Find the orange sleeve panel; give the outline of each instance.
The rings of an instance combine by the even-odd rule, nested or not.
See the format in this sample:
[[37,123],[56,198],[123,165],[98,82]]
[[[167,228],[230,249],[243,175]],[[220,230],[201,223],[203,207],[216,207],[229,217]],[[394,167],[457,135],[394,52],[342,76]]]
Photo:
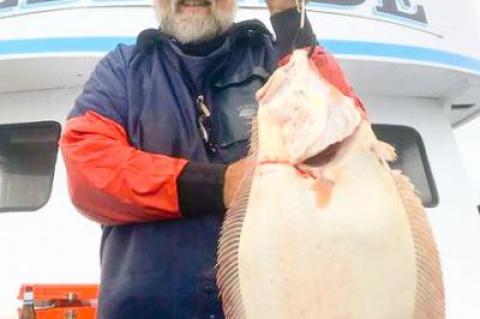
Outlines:
[[117,123],[90,110],[83,115],[68,120],[63,134],[60,141],[60,145],[67,169],[69,191],[74,205],[86,216],[100,223],[107,225],[154,221],[181,217],[178,200],[177,187],[177,179],[188,161],[184,159],[168,157],[163,155],[144,152],[133,147],[129,143],[124,128]]

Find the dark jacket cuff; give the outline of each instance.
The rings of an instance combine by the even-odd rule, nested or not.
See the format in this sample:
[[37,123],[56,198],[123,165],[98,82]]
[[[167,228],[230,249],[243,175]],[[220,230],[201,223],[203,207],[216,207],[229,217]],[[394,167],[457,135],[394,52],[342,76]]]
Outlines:
[[223,201],[224,175],[227,165],[189,162],[184,168],[177,181],[177,188],[180,211],[184,217],[193,217],[213,213],[221,214],[226,210]]
[[[279,58],[282,58],[286,55],[291,53],[294,46],[293,42],[300,26],[301,15],[295,7],[275,14],[271,16],[270,20],[276,35],[276,47]],[[306,47],[312,45],[312,39],[317,44],[316,38],[314,34],[310,23],[307,16],[305,22],[305,28],[300,33],[296,42],[295,47],[298,48]]]

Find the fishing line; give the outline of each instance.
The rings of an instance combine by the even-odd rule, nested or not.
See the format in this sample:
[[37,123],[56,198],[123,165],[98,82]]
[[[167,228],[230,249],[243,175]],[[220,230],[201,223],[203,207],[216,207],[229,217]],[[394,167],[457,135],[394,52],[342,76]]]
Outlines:
[[305,9],[306,5],[306,0],[296,0],[296,3],[298,12],[300,12],[301,16],[300,25],[300,29],[304,29],[305,25],[305,21],[306,11]]
[[297,43],[302,35],[302,33],[307,34],[311,37],[310,42],[311,40],[310,49],[308,55],[309,58],[313,55],[316,45],[316,40],[314,37],[313,32],[311,35],[306,29],[306,1],[308,0],[295,0],[296,4],[297,10],[300,14],[300,24],[297,32],[294,38],[293,43],[293,50],[298,49]]

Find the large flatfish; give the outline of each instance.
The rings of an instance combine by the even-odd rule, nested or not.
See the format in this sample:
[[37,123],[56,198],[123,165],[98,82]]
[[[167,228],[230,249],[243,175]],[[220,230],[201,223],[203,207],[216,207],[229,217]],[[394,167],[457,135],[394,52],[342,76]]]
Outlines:
[[217,277],[226,318],[269,319],[294,318],[339,319],[444,319],[444,296],[440,262],[428,220],[421,202],[408,178],[399,171],[392,171],[387,163],[396,157],[393,147],[377,139],[366,116],[355,104],[351,98],[345,96],[320,75],[305,51],[296,50],[288,64],[278,69],[257,95],[259,108],[252,135],[252,143],[248,168],[232,208],[226,214],[219,243]]

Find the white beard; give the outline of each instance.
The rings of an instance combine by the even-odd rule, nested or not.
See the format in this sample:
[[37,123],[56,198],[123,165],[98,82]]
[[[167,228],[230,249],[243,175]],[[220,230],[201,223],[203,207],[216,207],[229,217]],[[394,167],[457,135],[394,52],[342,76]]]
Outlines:
[[215,6],[215,0],[212,0],[209,14],[193,14],[195,13],[180,14],[177,9],[178,4],[178,0],[172,0],[170,7],[165,9],[158,6],[157,1],[154,1],[155,12],[160,23],[160,29],[166,34],[172,36],[182,43],[192,43],[206,41],[211,39],[223,33],[232,25],[236,9],[236,5],[230,11],[219,11]]

